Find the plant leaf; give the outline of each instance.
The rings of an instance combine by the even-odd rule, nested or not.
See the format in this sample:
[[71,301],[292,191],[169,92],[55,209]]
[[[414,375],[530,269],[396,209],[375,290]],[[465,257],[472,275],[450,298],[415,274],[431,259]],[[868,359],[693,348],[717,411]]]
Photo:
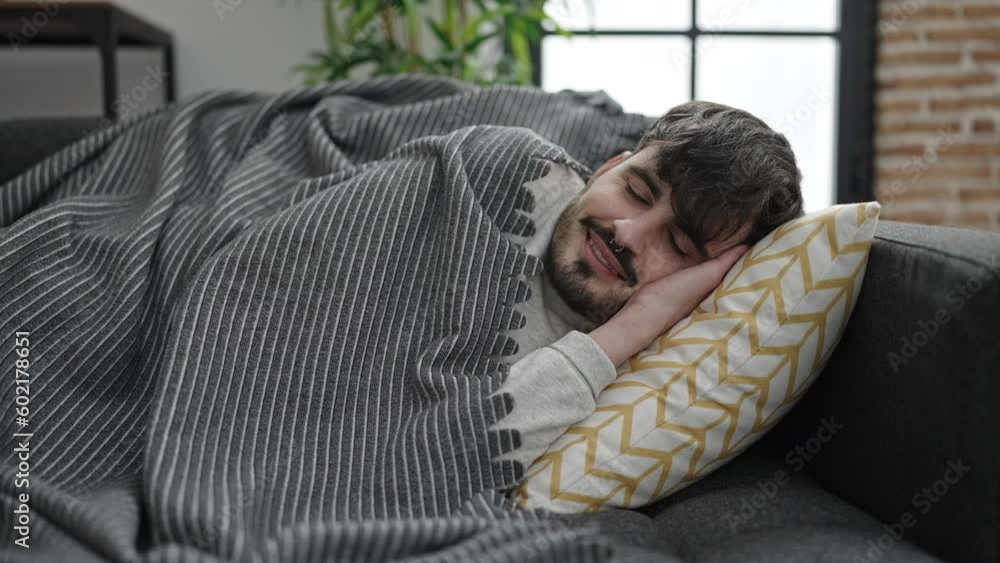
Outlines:
[[350,35],[352,39],[375,17],[379,9],[379,3],[376,1],[370,1],[366,7],[362,10],[353,14],[349,19],[349,28],[351,31]]
[[328,65],[320,64],[316,64],[300,63],[292,66],[292,72],[307,73],[313,73],[322,71],[326,69]]
[[483,42],[501,34],[501,30],[498,29],[483,35],[474,38],[463,46],[463,50],[467,53],[472,53],[476,51]]
[[453,48],[452,41],[444,29],[435,21],[428,17],[426,20],[435,35],[442,44],[449,50]]
[[[474,40],[480,27],[485,23],[507,17],[516,12],[516,7],[508,5],[498,7],[497,9],[488,11],[478,16],[467,24],[464,31],[464,37],[466,42]],[[504,25],[498,22],[498,28]]]

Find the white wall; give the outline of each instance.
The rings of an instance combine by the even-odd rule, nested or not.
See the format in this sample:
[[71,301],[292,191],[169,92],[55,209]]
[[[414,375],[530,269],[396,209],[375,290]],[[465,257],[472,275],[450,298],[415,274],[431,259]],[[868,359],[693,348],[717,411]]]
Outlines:
[[[323,48],[322,4],[318,0],[117,0],[118,5],[172,33],[174,37],[178,98],[212,88],[227,88],[274,91],[300,85],[300,77],[290,74],[292,65],[305,61],[308,50]],[[100,65],[96,48],[51,48],[31,46],[30,41],[15,51],[9,47],[9,39],[4,36],[0,56],[0,118],[61,115],[98,115],[102,113]],[[145,49],[121,49],[119,57],[120,100],[140,110],[160,104],[166,91],[162,82],[146,89],[140,86],[147,74],[154,75],[160,59],[157,51]],[[155,84],[148,77],[145,84]]]

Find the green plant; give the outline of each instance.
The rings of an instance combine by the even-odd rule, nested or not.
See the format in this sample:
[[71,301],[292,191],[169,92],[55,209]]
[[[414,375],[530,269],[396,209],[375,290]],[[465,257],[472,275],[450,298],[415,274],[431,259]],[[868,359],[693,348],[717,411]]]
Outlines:
[[[545,0],[439,0],[442,12],[433,18],[427,0],[323,0],[326,49],[309,52],[310,61],[293,67],[293,71],[303,74],[305,83],[310,85],[349,77],[354,68],[369,64],[371,76],[415,72],[443,75],[481,84],[530,84],[532,73],[531,45],[541,40],[541,26],[546,23],[557,33],[566,36],[573,35],[559,26],[544,10]],[[479,61],[480,50],[492,39],[505,40],[509,50],[492,62],[484,64]],[[427,56],[421,48],[426,29],[435,42]]]

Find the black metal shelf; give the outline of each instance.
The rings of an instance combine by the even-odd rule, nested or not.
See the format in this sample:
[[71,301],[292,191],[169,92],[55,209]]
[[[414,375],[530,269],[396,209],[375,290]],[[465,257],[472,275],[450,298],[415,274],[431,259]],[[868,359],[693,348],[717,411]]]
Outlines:
[[[102,97],[105,117],[112,119],[116,117],[115,101],[118,91],[118,79],[116,53],[118,46],[144,46],[162,49],[166,75],[166,99],[168,103],[175,100],[176,88],[173,42],[171,34],[110,2],[83,2],[42,4],[29,2],[0,2],[0,35],[7,37],[25,37],[28,47],[41,46],[97,46],[100,55],[102,78]],[[17,48],[17,43],[6,41],[6,46]],[[26,28],[32,32],[29,38],[25,33]]]

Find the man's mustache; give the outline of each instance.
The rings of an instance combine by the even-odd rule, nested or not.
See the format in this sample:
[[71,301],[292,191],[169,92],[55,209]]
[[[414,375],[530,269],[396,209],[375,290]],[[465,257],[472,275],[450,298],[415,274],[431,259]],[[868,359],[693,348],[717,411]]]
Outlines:
[[609,248],[613,249],[617,246],[621,247],[621,252],[613,252],[613,254],[619,262],[625,274],[625,280],[627,284],[631,286],[635,285],[637,281],[632,262],[632,258],[627,248],[611,243],[614,236],[612,232],[601,225],[591,217],[586,217],[581,220],[585,227],[592,229],[605,243]]

